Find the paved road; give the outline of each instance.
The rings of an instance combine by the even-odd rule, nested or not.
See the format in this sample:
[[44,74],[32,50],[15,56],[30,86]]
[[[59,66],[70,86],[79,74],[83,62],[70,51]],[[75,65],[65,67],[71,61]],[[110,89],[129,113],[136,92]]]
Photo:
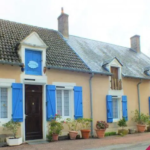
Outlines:
[[98,148],[90,149],[84,149],[87,150],[146,150],[146,149],[150,144],[150,140],[145,142],[140,143],[142,142],[131,144],[121,144],[106,146]]

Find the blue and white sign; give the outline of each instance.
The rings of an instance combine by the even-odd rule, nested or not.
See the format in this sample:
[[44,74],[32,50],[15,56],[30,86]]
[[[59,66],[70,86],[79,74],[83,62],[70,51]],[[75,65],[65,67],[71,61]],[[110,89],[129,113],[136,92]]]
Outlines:
[[38,67],[38,63],[34,61],[29,61],[28,66],[33,69],[37,68]]
[[31,75],[42,75],[42,53],[43,52],[34,50],[26,49],[25,52],[25,73]]

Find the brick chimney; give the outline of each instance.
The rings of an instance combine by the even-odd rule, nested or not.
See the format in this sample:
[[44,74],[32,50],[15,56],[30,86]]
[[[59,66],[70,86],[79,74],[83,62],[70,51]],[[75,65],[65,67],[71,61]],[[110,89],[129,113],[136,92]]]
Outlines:
[[68,15],[64,13],[64,11],[62,7],[61,9],[61,13],[59,17],[58,18],[58,30],[64,37],[68,38],[69,36],[69,32],[68,19]]
[[134,35],[134,36],[130,38],[131,46],[132,49],[138,52],[141,52],[140,47],[140,36],[138,35]]

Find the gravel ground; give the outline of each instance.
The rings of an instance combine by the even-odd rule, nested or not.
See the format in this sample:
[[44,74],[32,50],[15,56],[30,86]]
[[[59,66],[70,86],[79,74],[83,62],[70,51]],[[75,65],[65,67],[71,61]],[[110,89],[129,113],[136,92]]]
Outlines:
[[6,147],[0,148],[0,150],[79,150],[92,149],[92,150],[101,148],[105,146],[112,146],[120,144],[136,144],[148,141],[150,141],[150,133],[139,133],[141,134],[137,134],[127,135],[123,137],[118,136],[114,136],[106,137],[102,139],[93,138],[91,139],[83,140],[85,139],[75,140],[67,140],[55,142],[45,143],[47,144],[41,144],[33,145],[23,144],[19,146],[10,147]]

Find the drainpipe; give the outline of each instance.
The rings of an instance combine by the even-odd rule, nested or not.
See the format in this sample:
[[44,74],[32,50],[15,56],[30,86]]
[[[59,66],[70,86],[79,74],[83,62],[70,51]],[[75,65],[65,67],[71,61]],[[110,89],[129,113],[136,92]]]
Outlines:
[[139,86],[142,82],[142,78],[139,83],[137,85],[138,97],[138,102],[139,112],[139,116],[141,114],[140,103],[140,91]]
[[89,80],[90,92],[90,102],[91,116],[92,121],[91,124],[91,135],[93,138],[93,103],[92,90],[92,79],[94,75],[94,73],[92,73]]

